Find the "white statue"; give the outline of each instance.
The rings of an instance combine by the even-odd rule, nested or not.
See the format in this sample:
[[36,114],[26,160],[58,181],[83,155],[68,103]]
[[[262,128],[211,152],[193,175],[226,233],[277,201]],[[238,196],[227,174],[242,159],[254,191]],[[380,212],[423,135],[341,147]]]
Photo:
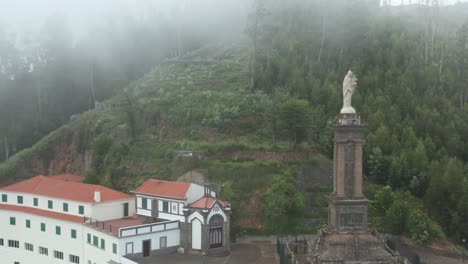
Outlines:
[[352,95],[356,87],[357,81],[357,79],[354,73],[350,70],[349,70],[344,79],[343,84],[343,107],[340,112],[340,113],[345,114],[354,114],[356,113],[355,109],[351,106],[351,101]]

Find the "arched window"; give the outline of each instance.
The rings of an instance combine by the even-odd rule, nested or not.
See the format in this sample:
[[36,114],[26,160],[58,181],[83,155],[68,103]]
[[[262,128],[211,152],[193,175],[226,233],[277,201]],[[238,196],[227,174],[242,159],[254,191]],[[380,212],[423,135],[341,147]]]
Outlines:
[[219,214],[215,214],[209,219],[210,231],[209,238],[210,248],[215,248],[224,246],[223,245],[223,228],[224,218]]
[[224,222],[224,218],[219,214],[214,214],[210,219],[209,224],[211,228],[216,227],[222,227],[222,226]]

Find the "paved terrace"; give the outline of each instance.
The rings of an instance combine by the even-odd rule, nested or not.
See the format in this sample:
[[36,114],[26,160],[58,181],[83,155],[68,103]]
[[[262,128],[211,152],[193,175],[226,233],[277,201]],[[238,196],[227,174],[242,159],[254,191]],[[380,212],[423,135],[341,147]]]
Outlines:
[[197,255],[185,255],[177,253],[166,255],[161,255],[142,258],[135,260],[138,264],[155,264],[159,263],[178,264],[269,264],[280,263],[276,253],[276,244],[232,244],[231,255],[224,257],[212,257]]
[[[173,228],[178,225],[177,221],[171,221],[163,219],[155,218],[151,219],[143,217],[134,216],[130,217],[104,221],[100,221],[89,219],[86,224],[90,227],[92,227],[97,230],[105,233],[110,234],[116,237],[123,237],[128,235],[132,235],[155,232]],[[172,226],[167,226],[170,224]]]

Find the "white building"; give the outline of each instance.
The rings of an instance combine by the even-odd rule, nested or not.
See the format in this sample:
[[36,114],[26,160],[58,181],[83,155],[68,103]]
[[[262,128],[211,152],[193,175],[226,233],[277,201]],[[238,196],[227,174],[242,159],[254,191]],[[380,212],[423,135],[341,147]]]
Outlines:
[[[229,210],[228,204],[206,195],[203,187],[191,184],[168,182],[165,188],[157,189],[156,193],[165,192],[170,194],[185,188],[173,186],[189,186],[186,192],[186,198],[151,196],[152,184],[144,184],[137,189],[150,190],[147,195],[137,194],[138,198],[102,186],[81,183],[82,177],[66,174],[55,176],[38,176],[0,189],[0,249],[1,263],[12,264],[86,263],[90,264],[112,263],[133,264],[136,259],[154,254],[177,250],[179,248],[209,251],[209,247],[229,248],[229,237],[215,238],[218,243],[200,246],[208,237],[200,232],[202,224],[206,233],[211,234],[208,224],[210,220],[223,219],[222,227],[215,234],[228,232]],[[197,222],[193,232],[191,227],[195,220]],[[218,217],[213,217],[216,208]],[[156,217],[154,212],[158,212]]]
[[149,179],[132,192],[136,193],[137,205],[137,215],[174,220],[180,221],[180,247],[186,253],[197,252],[220,255],[230,253],[230,205],[226,202],[219,200],[215,198],[215,193],[208,188],[192,183],[164,181],[153,179]]

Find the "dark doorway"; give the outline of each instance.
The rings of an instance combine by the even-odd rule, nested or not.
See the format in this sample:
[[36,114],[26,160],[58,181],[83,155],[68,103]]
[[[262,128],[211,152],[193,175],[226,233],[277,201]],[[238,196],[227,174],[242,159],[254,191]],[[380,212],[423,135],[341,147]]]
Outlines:
[[123,211],[123,215],[124,217],[128,217],[129,215],[129,204],[127,203],[122,204],[124,205]]
[[152,217],[158,217],[158,200],[154,199],[153,201],[152,199]]
[[210,224],[210,228],[209,241],[210,248],[215,248],[222,247],[223,245],[223,226],[224,220],[222,216],[218,214],[212,216],[209,223]]
[[223,235],[222,227],[218,227],[216,228],[210,228],[210,248],[215,248],[222,247]]
[[151,244],[151,240],[144,240],[143,243],[143,257],[145,257],[150,256]]

